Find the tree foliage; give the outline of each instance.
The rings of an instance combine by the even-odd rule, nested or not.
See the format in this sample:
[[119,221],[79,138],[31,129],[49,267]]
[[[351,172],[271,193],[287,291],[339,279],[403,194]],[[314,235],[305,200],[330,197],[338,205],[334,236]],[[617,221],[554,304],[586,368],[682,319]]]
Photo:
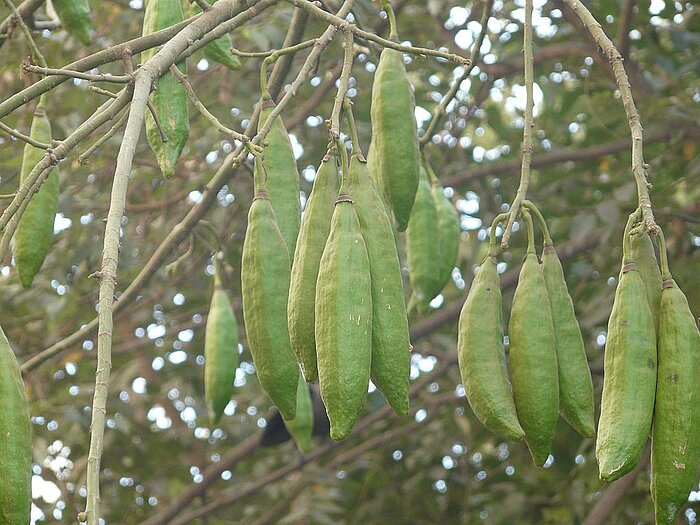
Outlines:
[[[271,447],[261,447],[261,436],[276,416],[257,380],[242,328],[240,276],[242,242],[253,192],[251,160],[232,170],[223,164],[237,144],[190,106],[190,136],[173,178],[164,179],[142,132],[136,151],[121,228],[112,358],[101,474],[101,512],[106,523],[258,523],[654,523],[647,465],[610,487],[598,482],[593,440],[581,438],[560,419],[552,455],[545,468],[532,466],[525,444],[505,442],[486,430],[469,411],[456,362],[456,321],[475,269],[486,253],[485,230],[517,193],[524,103],[522,46],[524,2],[394,1],[402,43],[468,55],[480,31],[483,8],[491,10],[480,58],[428,138],[424,151],[459,211],[462,228],[459,258],[452,280],[426,314],[412,314],[412,411],[407,420],[391,415],[379,393],[373,391],[355,432],[340,444],[316,437],[311,453],[303,459],[290,441]],[[605,333],[617,279],[625,218],[636,206],[637,193],[630,168],[629,126],[608,60],[564,1],[536,2],[534,54],[535,114],[532,179],[528,196],[540,205],[558,247],[583,334],[599,406]],[[104,232],[122,133],[120,129],[81,165],[77,157],[110,128],[110,122],[85,139],[60,162],[61,192],[53,246],[30,291],[21,288],[9,253],[0,263],[0,321],[20,361],[31,403],[35,495],[33,516],[41,523],[74,523],[84,506],[97,342],[94,326],[61,343],[97,316],[98,284],[90,276],[101,268]],[[696,317],[700,315],[700,157],[697,153],[700,134],[700,13],[692,3],[595,0],[586,4],[621,51],[645,132],[645,153],[655,217],[666,233],[671,268]],[[212,289],[212,239],[197,222],[204,218],[213,226],[225,251],[224,280],[238,318],[242,342],[233,398],[216,429],[209,426],[203,388],[204,327]],[[303,204],[328,141],[327,127],[343,59],[342,32],[338,32],[282,113],[294,147],[301,178]],[[49,67],[56,68],[140,36],[144,5],[139,1],[92,2],[93,42],[86,47],[56,24],[50,6],[29,0],[20,4]],[[226,127],[241,131],[249,124],[260,95],[260,58],[244,58],[238,72],[207,60],[200,50],[188,58],[189,81],[200,100]],[[231,34],[236,49],[265,52],[321,35],[329,24],[281,1],[241,24]],[[68,136],[107,100],[91,84],[116,92],[124,86],[70,78],[46,93],[46,107],[56,141]],[[432,112],[464,67],[439,58],[405,54],[405,61],[415,93],[419,134],[428,129]],[[364,151],[370,143],[370,87],[382,47],[358,36],[349,88]],[[3,102],[41,78],[18,67],[31,51],[19,26],[0,37],[0,93]],[[0,191],[3,209],[17,190],[24,142],[3,133],[0,137]],[[514,232],[510,249],[499,258],[505,304],[509,304],[526,242],[522,230]],[[356,0],[350,20],[368,32],[388,36],[388,25],[376,2]],[[310,50],[280,58],[270,88],[277,101],[293,81]],[[7,126],[28,133],[36,99],[0,115]],[[122,55],[89,73],[128,75],[124,60],[139,64],[139,56]],[[225,182],[205,208],[209,182],[218,169]],[[693,492],[682,522],[693,523],[699,492]],[[122,308],[119,297],[138,278]],[[329,1],[322,4],[334,13],[341,2]],[[399,234],[399,248],[405,264],[405,239]]]

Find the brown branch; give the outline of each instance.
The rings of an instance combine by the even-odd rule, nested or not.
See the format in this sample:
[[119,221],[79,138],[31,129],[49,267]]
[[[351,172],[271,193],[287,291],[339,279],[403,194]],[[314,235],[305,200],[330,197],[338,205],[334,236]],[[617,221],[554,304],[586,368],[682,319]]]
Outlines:
[[[302,40],[309,15],[307,11],[299,8],[295,8],[285,38],[281,47],[286,48],[299,44]],[[278,58],[275,63],[272,70],[271,77],[268,83],[268,90],[273,93],[278,93],[282,90],[283,84],[291,69],[295,53],[288,53]]]
[[210,464],[203,472],[201,482],[190,484],[188,488],[181,492],[176,500],[169,506],[157,514],[145,521],[142,525],[162,525],[169,522],[183,510],[195,499],[205,494],[208,487],[221,478],[221,473],[230,469],[240,461],[246,458],[260,446],[263,431],[258,431],[236,446],[223,456],[219,462]]
[[[332,442],[319,448],[305,457],[303,462],[287,465],[267,474],[255,482],[234,493],[225,495],[220,498],[181,516],[169,525],[186,525],[198,518],[221,508],[229,506],[251,495],[268,485],[296,471],[305,469],[309,466],[317,464],[331,454],[348,447],[352,439],[338,443]],[[334,457],[328,466],[335,466],[349,462],[369,450],[373,450],[380,445],[391,441],[404,434],[415,431],[416,420],[412,418],[411,423],[377,434],[372,438],[366,439],[343,453]],[[456,355],[443,361],[442,365],[431,373],[427,374],[412,385],[409,393],[410,397],[414,398],[425,389],[426,385],[434,381],[449,369],[456,362]],[[386,421],[391,413],[391,408],[386,405],[363,419],[355,426],[351,438],[359,436],[363,431],[371,428],[374,424]],[[149,522],[142,525],[165,525],[162,521]],[[410,414],[414,415],[417,409],[414,407]]]
[[323,81],[297,110],[291,117],[285,120],[285,124],[288,129],[292,129],[302,124],[312,112],[317,112],[319,106],[325,97],[335,86],[335,84],[339,77],[342,69],[340,63],[329,71]]
[[630,494],[635,484],[640,473],[645,470],[649,462],[650,450],[649,442],[638,464],[631,472],[609,485],[604,492],[602,496],[592,508],[585,519],[582,525],[603,525],[611,522],[609,518],[618,507],[623,499]]
[[[621,139],[606,144],[575,150],[566,150],[534,156],[532,162],[532,167],[534,168],[571,161],[587,161],[591,159],[630,150],[631,144],[631,139]],[[444,177],[440,182],[445,186],[452,186],[459,187],[473,180],[492,175],[501,175],[507,173],[517,172],[520,168],[520,159],[508,161],[488,163],[469,169],[458,175]],[[647,144],[664,141],[673,135],[674,130],[669,129],[654,133],[650,133],[646,139]]]
[[635,0],[623,0],[619,18],[617,42],[617,46],[620,53],[624,58],[628,58],[630,40],[629,35],[631,25],[633,21],[634,15]]
[[[584,40],[595,46],[596,54],[598,58],[597,62],[602,64],[608,71],[611,77],[615,79],[615,73],[609,59],[586,28],[572,8],[567,4],[565,0],[552,0],[554,5],[562,12],[564,18]],[[653,88],[648,81],[644,78],[638,65],[629,59],[624,63],[629,73],[630,82],[635,92],[641,94],[649,94],[653,93]]]

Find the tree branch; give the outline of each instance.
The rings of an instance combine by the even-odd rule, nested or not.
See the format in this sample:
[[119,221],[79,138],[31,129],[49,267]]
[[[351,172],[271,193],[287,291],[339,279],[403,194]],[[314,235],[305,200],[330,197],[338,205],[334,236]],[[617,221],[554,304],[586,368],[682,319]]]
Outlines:
[[620,93],[630,129],[632,141],[632,170],[637,187],[638,201],[645,229],[650,233],[655,233],[658,229],[654,219],[647,180],[647,165],[644,160],[643,153],[643,130],[640,117],[634,101],[628,76],[625,70],[622,57],[603,30],[600,24],[580,0],[564,0],[579,18],[596,42],[603,50],[611,65]]
[[[44,0],[26,0],[17,6],[17,10],[20,14],[28,27],[32,27],[33,14],[44,2]],[[17,24],[16,18],[14,14],[10,14],[0,25],[0,48],[4,44],[6,40],[8,40]]]
[[627,58],[629,51],[629,45],[630,39],[629,34],[631,25],[633,21],[634,15],[635,0],[622,0],[622,4],[619,19],[617,42],[617,46],[620,53],[624,58]]
[[638,464],[631,472],[609,485],[604,492],[602,497],[598,501],[592,508],[585,519],[582,525],[602,525],[610,523],[610,517],[616,509],[618,509],[621,502],[632,490],[640,473],[646,469],[649,462],[650,452],[650,447],[648,442],[644,452]]
[[[572,161],[577,162],[585,162],[595,158],[622,152],[630,149],[632,143],[630,139],[621,139],[615,141],[582,149],[565,150],[534,156],[532,160],[531,167],[535,168]],[[516,159],[508,161],[501,161],[482,164],[469,169],[458,175],[446,176],[441,179],[442,185],[460,187],[471,181],[488,176],[496,176],[516,172],[521,166],[521,160]],[[668,129],[649,134],[647,138],[647,144],[659,142],[669,139],[677,130]],[[688,135],[693,135],[692,131],[687,131]]]

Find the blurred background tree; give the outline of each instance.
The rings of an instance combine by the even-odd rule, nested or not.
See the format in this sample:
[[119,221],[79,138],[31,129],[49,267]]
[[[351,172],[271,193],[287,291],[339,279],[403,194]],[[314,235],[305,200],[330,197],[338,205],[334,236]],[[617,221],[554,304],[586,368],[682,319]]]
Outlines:
[[[405,421],[392,415],[378,392],[370,393],[366,413],[349,439],[336,445],[317,437],[311,454],[303,459],[290,441],[262,448],[261,437],[275,413],[258,383],[244,337],[234,394],[219,427],[210,428],[203,396],[203,332],[212,286],[212,248],[196,232],[175,247],[132,301],[115,315],[113,364],[102,467],[101,507],[106,524],[267,523],[419,524],[424,523],[550,524],[571,523],[654,523],[646,465],[607,488],[598,481],[592,440],[582,439],[562,421],[546,468],[533,467],[524,443],[507,443],[487,431],[468,409],[456,363],[456,321],[475,269],[485,253],[485,229],[513,198],[518,184],[524,103],[522,52],[524,2],[394,1],[401,37],[412,45],[448,49],[467,56],[483,28],[486,32],[477,66],[461,84],[446,116],[429,135],[425,151],[461,215],[462,234],[459,258],[452,280],[426,316],[412,315],[412,413]],[[629,130],[608,61],[564,1],[534,2],[535,124],[531,198],[541,206],[559,249],[584,336],[599,404],[606,327],[619,270],[624,220],[637,204],[631,172]],[[85,141],[60,164],[62,189],[53,247],[31,291],[22,291],[9,255],[0,264],[0,320],[23,366],[31,404],[34,465],[34,523],[74,523],[85,502],[85,477],[95,365],[96,333],[82,335],[45,361],[27,361],[78,330],[96,316],[97,286],[88,276],[99,269],[105,218],[121,130],[81,165],[77,158],[99,135]],[[623,55],[643,124],[655,216],[666,233],[671,267],[696,316],[700,315],[700,80],[700,14],[693,2],[592,0],[586,3]],[[143,134],[136,154],[122,231],[118,294],[125,290],[179,221],[202,199],[202,189],[235,145],[191,107],[191,134],[174,178],[164,181]],[[330,114],[342,60],[342,39],[337,35],[282,116],[291,135],[300,172],[303,204],[328,141],[325,121]],[[87,48],[56,25],[43,1],[24,1],[37,44],[53,68],[141,35],[142,0],[92,2],[94,40]],[[243,129],[259,98],[259,59],[243,59],[243,68],[234,72],[206,59],[200,51],[188,59],[189,79],[200,99],[227,127]],[[221,189],[206,214],[226,248],[225,277],[243,335],[240,307],[240,258],[248,208],[253,197],[251,170],[244,166]],[[261,52],[321,34],[327,25],[280,1],[232,33],[235,48]],[[428,128],[432,112],[463,69],[443,60],[406,55],[407,70],[415,88],[419,134]],[[70,79],[48,93],[47,110],[57,140],[67,136],[105,100],[82,80]],[[363,150],[370,144],[370,90],[380,47],[358,38],[349,96],[353,98]],[[33,74],[20,74],[19,63],[31,52],[19,29],[3,23],[0,39],[0,93],[3,101],[39,79]],[[23,143],[3,133],[0,137],[0,194],[17,190]],[[516,232],[501,262],[505,305],[509,304],[524,249],[523,233]],[[369,0],[356,0],[352,16],[359,27],[387,36],[387,17]],[[35,100],[2,119],[8,126],[28,131]],[[289,74],[272,88],[279,96],[301,66],[307,51],[289,57]],[[678,522],[694,524],[700,492],[694,491]],[[122,63],[113,62],[99,71],[124,74]],[[189,249],[175,273],[163,268]],[[492,9],[485,29],[479,22],[484,8]],[[334,13],[340,2],[328,0],[322,4]]]

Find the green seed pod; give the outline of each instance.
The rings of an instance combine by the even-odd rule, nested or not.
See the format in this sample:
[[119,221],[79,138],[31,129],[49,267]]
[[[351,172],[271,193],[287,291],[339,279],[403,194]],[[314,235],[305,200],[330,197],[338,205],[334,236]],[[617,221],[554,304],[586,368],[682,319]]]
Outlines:
[[658,341],[658,378],[656,390],[651,453],[651,490],[657,524],[674,524],[678,514],[694,485],[700,457],[700,413],[697,408],[700,397],[700,333],[686,298],[668,272],[664,271],[663,290],[661,296]]
[[475,415],[490,430],[509,439],[518,440],[524,437],[524,432],[518,420],[510,384],[506,374],[502,316],[502,300],[495,256],[489,255],[481,265],[473,281],[459,318],[458,347],[459,368],[466,392],[468,401]]
[[[32,196],[18,224],[14,237],[14,257],[20,282],[25,289],[30,288],[34,278],[40,269],[50,248],[53,238],[55,216],[58,208],[59,190],[59,177],[58,168],[54,167],[37,193]],[[46,115],[42,99],[36,109],[31,125],[30,136],[40,142],[51,143],[52,139],[51,125]],[[20,183],[24,182],[29,174],[39,161],[43,158],[45,151],[26,144],[24,148],[20,179]]]
[[249,346],[261,385],[286,420],[295,418],[299,369],[291,347],[287,325],[287,306],[290,278],[289,256],[265,190],[258,190],[248,214],[248,225],[243,247],[241,275],[243,312]]
[[[188,101],[185,89],[171,72],[166,72],[155,81],[155,90],[149,97],[167,141],[163,142],[160,132],[150,112],[146,111],[145,122],[148,142],[156,157],[163,176],[168,178],[174,175],[180,155],[188,139],[189,131]],[[183,21],[183,11],[179,0],[148,0],[146,5],[142,35],[145,36]],[[144,63],[156,53],[157,48],[142,51],[140,60]],[[176,65],[186,75],[186,62]]]
[[[233,55],[230,50],[233,46],[231,36],[227,33],[204,46],[203,51],[207,59],[221,64],[231,70],[239,70],[242,66],[240,59],[237,55]],[[185,16],[189,18],[201,12],[199,6],[187,0],[182,0],[182,5]],[[217,0],[206,0],[211,5]]]
[[2,453],[0,453],[0,525],[17,525],[30,523],[31,500],[31,428],[29,407],[23,382],[17,360],[2,329],[0,327],[0,407],[0,441],[2,445]]
[[[408,310],[412,310],[414,306],[423,311],[427,309],[428,304],[441,290],[444,283],[439,272],[440,249],[439,242],[439,225],[436,204],[431,191],[431,187],[426,170],[421,165],[419,183],[411,216],[406,231],[406,245],[409,270],[409,277],[413,291]],[[436,238],[438,238],[437,251],[435,245]]]
[[391,222],[385,211],[384,206],[371,178],[365,160],[356,154],[352,154],[348,174],[350,189],[368,252],[371,276],[372,313],[372,380],[398,415],[407,415],[409,408],[408,393],[411,349],[400,266]]
[[301,367],[305,380],[310,383],[317,379],[316,349],[314,332],[315,320],[315,291],[321,257],[329,234],[335,199],[338,193],[338,171],[335,157],[326,154],[320,166],[305,208],[293,261],[288,306],[288,323],[290,339],[293,350]]
[[84,45],[89,45],[91,41],[93,31],[91,23],[90,7],[88,0],[53,0],[53,6],[60,21],[64,29]]
[[529,215],[526,211],[523,216],[528,228],[528,251],[522,266],[513,299],[508,331],[510,343],[511,380],[518,418],[525,433],[525,439],[535,465],[543,465],[547,459],[551,449],[557,424],[559,403],[559,386],[553,320],[542,266],[535,253],[533,228]]
[[[432,183],[432,194],[436,206],[438,221],[438,251],[439,257],[437,267],[438,281],[441,292],[450,280],[457,261],[461,231],[458,212],[450,200],[445,196],[444,191],[436,177]],[[430,173],[430,167],[427,168]]]
[[605,482],[611,482],[629,472],[638,462],[651,427],[657,374],[657,356],[653,317],[646,299],[646,290],[636,265],[629,256],[628,241],[632,218],[625,229],[623,263],[608,325],[604,365],[604,380],[596,446],[596,456],[599,467],[599,478]]
[[402,52],[388,48],[382,51],[375,75],[372,91],[371,110],[372,132],[372,161],[376,169],[375,177],[380,183],[382,195],[393,211],[398,231],[403,231],[407,228],[419,181],[419,148],[417,136],[415,116],[415,103],[413,90],[407,77]]
[[[267,177],[266,181],[270,202],[275,213],[280,230],[287,246],[290,259],[293,257],[300,227],[300,219],[299,178],[297,166],[288,132],[285,128],[280,116],[277,116],[265,140],[265,150],[263,160],[264,172],[261,177]],[[275,106],[273,100],[261,100],[262,107],[258,127],[259,132]],[[256,162],[256,170],[261,169]]]
[[217,265],[215,262],[214,289],[206,324],[204,349],[205,359],[205,396],[210,420],[213,425],[217,424],[231,398],[236,369],[238,365],[238,339],[236,321],[229,299],[222,285]]
[[651,238],[647,232],[643,231],[636,232],[634,228],[629,236],[630,246],[630,259],[636,262],[638,271],[645,286],[648,303],[655,321],[655,327],[658,333],[659,325],[659,313],[661,297],[662,281],[661,274]]
[[303,377],[300,373],[297,389],[296,414],[295,419],[288,421],[284,421],[287,429],[294,440],[298,449],[303,453],[308,453],[311,449],[311,440],[313,432],[314,421],[313,416],[313,408],[309,388]]
[[341,440],[349,434],[364,406],[370,377],[372,346],[372,304],[368,253],[352,201],[348,195],[339,195],[334,212],[330,233],[321,259],[315,305],[316,322],[315,327],[320,391],[330,422],[330,435],[335,440]]
[[559,379],[560,412],[564,419],[578,432],[583,436],[589,438],[595,435],[593,386],[581,332],[575,314],[574,306],[567,287],[561,263],[553,245],[546,244],[542,256],[542,262],[547,291],[550,301],[554,327]]
[[396,237],[397,233],[393,219],[393,213],[387,199],[383,194],[382,184],[379,175],[380,168],[378,163],[377,156],[374,151],[375,151],[372,140],[369,146],[366,160],[368,169],[375,187],[379,195],[386,214],[389,219],[391,228],[396,242]]

